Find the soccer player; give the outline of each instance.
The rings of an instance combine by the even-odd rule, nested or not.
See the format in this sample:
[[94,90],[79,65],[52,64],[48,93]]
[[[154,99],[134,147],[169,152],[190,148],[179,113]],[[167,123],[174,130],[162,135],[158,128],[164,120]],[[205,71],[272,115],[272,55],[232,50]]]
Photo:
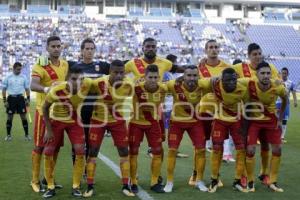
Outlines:
[[174,180],[174,172],[176,161],[176,154],[183,136],[183,134],[186,130],[193,143],[195,154],[196,168],[197,174],[195,187],[202,191],[207,191],[207,187],[205,185],[203,181],[203,175],[205,167],[205,136],[202,121],[199,120],[195,111],[197,108],[200,101],[203,90],[208,91],[211,87],[210,80],[200,80],[198,71],[197,66],[191,65],[185,68],[183,79],[183,82],[176,82],[176,80],[172,80],[166,83],[168,88],[168,91],[172,94],[174,99],[173,110],[171,118],[170,129],[168,135],[168,143],[169,151],[168,149],[167,170],[167,183],[164,189],[166,193],[167,192],[172,192]]
[[[94,42],[91,38],[85,38],[81,43],[81,47],[82,61],[77,62],[72,65],[72,67],[78,67],[82,70],[83,74],[84,77],[88,77],[93,79],[98,78],[104,75],[108,75],[110,66],[110,64],[106,62],[98,61],[94,61],[94,57],[96,50],[96,46]],[[90,125],[90,120],[92,115],[93,109],[93,102],[95,102],[95,98],[97,98],[91,92],[85,100],[81,110],[81,116],[82,122],[84,126],[85,140],[86,140],[85,144],[86,152],[86,157],[87,159],[89,149],[88,142],[88,137]],[[75,160],[75,155],[73,151],[73,164]]]
[[[31,185],[34,192],[40,192],[40,183],[39,179],[40,167],[41,156],[44,148],[44,144],[43,140],[45,132],[45,124],[43,118],[42,110],[42,106],[44,103],[46,94],[49,92],[50,87],[60,82],[65,81],[68,69],[68,63],[64,60],[60,59],[60,56],[62,48],[61,39],[56,36],[50,36],[47,40],[47,44],[46,48],[49,54],[50,63],[48,65],[44,66],[36,64],[32,69],[32,73],[31,90],[37,92],[36,97],[36,110],[35,115],[34,138],[34,142],[35,146],[32,152],[32,176]],[[58,152],[55,152],[54,157],[54,162],[56,162]],[[61,187],[60,185],[56,185],[57,187]]]
[[95,93],[101,97],[96,101],[91,121],[91,126],[89,134],[89,155],[86,168],[87,172],[87,181],[88,187],[83,196],[88,198],[94,194],[94,181],[97,156],[106,130],[110,131],[115,145],[117,148],[120,158],[120,166],[123,186],[121,191],[127,196],[136,196],[131,191],[128,181],[129,181],[130,166],[128,152],[128,133],[124,116],[123,109],[125,98],[132,96],[133,90],[133,86],[130,80],[125,78],[125,68],[123,62],[119,60],[115,60],[111,63],[109,75],[98,79],[94,80]]
[[132,59],[126,63],[125,68],[125,72],[128,73],[132,73],[134,77],[135,80],[143,79],[145,72],[146,66],[150,64],[154,64],[158,66],[159,70],[160,81],[162,81],[164,73],[169,71],[174,72],[183,72],[183,68],[177,65],[173,65],[172,62],[164,58],[160,57],[156,55],[157,51],[157,42],[155,39],[151,38],[147,38],[143,41],[143,45],[142,49],[144,54],[143,57],[137,58]]
[[164,100],[165,94],[167,91],[166,85],[159,83],[159,71],[157,65],[151,64],[146,67],[145,74],[145,82],[142,82],[136,85],[134,89],[133,104],[133,116],[130,122],[129,127],[129,141],[130,163],[130,167],[131,189],[133,193],[138,193],[137,170],[137,160],[140,144],[143,140],[144,134],[146,135],[149,147],[151,147],[152,153],[153,155],[151,165],[151,178],[150,189],[158,193],[164,193],[163,187],[158,181],[161,169],[162,159],[162,134],[159,122],[159,117],[158,110],[160,105]]
[[[281,69],[281,74],[282,80],[285,86],[288,97],[290,96],[290,92],[293,95],[294,107],[297,107],[297,98],[296,93],[295,86],[294,82],[289,79],[288,78],[289,72],[288,68],[285,67]],[[286,143],[285,136],[286,134],[287,122],[289,118],[290,112],[290,104],[289,97],[286,109],[284,113],[284,117],[282,123],[281,129],[282,133],[281,138],[283,143]],[[276,105],[277,109],[280,109],[281,105],[281,100],[279,97],[276,102]]]
[[[43,107],[44,118],[47,130],[47,131],[43,139],[45,143],[44,153],[45,157],[44,158],[45,162],[44,173],[48,184],[47,189],[43,196],[45,198],[50,198],[55,195],[54,174],[55,163],[54,158],[55,150],[59,148],[64,137],[64,130],[67,133],[76,155],[75,162],[73,166],[73,175],[72,196],[81,198],[82,194],[79,188],[81,179],[83,174],[85,161],[84,156],[84,131],[80,124],[77,113],[78,109],[77,109],[87,95],[92,84],[92,80],[88,78],[83,79],[82,70],[76,67],[70,67],[67,78],[67,82],[61,83],[50,90],[47,95]],[[51,120],[49,115],[51,106],[53,106],[53,110]]]
[[242,84],[238,81],[236,71],[232,68],[227,68],[223,70],[221,80],[216,81],[213,86],[213,90],[214,92],[213,96],[217,104],[213,123],[212,128],[212,138],[213,148],[211,156],[211,183],[208,191],[212,193],[217,191],[218,186],[219,170],[221,166],[221,159],[223,150],[223,146],[224,140],[228,137],[229,133],[232,137],[237,152],[236,155],[236,161],[235,180],[233,184],[233,187],[242,192],[247,192],[247,190],[241,183],[241,178],[243,173],[245,169],[245,143],[241,131],[242,103],[247,100],[247,95],[248,91],[247,87]]
[[[239,78],[256,78],[257,72],[257,68],[258,64],[262,62],[263,58],[262,54],[262,50],[260,46],[256,43],[252,43],[248,45],[248,53],[249,63],[240,63],[236,65],[233,67],[239,76]],[[269,144],[262,142],[259,138],[261,149],[261,169],[260,173],[259,178],[263,184],[267,184],[269,177],[267,174],[269,174],[269,165],[270,157],[269,153],[270,149],[269,148]],[[271,78],[274,79],[279,79],[280,77],[278,72],[275,66],[271,64],[270,63],[271,73]],[[243,124],[244,128],[243,129],[247,130],[248,125],[247,120],[244,120]]]
[[[205,52],[207,56],[207,58],[203,59],[198,66],[199,72],[201,78],[209,78],[213,77],[220,76],[223,70],[230,66],[230,65],[225,62],[219,58],[220,46],[217,42],[216,40],[208,40],[205,45]],[[207,119],[203,123],[207,141],[206,147],[210,152],[211,150],[211,144],[210,139],[211,127],[213,111],[213,107],[208,105],[212,105],[211,99],[209,95],[206,95],[201,99],[202,103],[201,101],[200,113],[203,117],[207,117]],[[194,186],[197,174],[196,175],[195,164],[196,164],[195,160],[194,160],[194,168],[193,173],[189,180],[189,185]],[[209,92],[204,90],[203,95]],[[194,153],[194,159],[195,159],[195,155]],[[220,181],[220,186],[222,185]]]
[[[2,91],[3,101],[6,108],[7,118],[6,124],[7,134],[5,141],[12,141],[11,131],[14,113],[20,114],[20,116],[25,134],[25,140],[30,141],[31,139],[28,133],[28,122],[26,116],[26,106],[28,106],[30,101],[30,97],[29,82],[27,78],[21,74],[22,64],[16,61],[13,66],[13,73],[4,78],[3,82]],[[26,91],[26,101],[23,95]],[[8,97],[6,96],[8,93]]]
[[[254,179],[255,157],[254,158],[257,139],[260,137],[263,142],[271,144],[272,150],[272,154],[270,168],[270,178],[268,183],[267,183],[272,190],[278,192],[283,192],[283,189],[277,185],[277,179],[281,157],[281,131],[280,127],[283,119],[284,113],[287,103],[287,97],[285,88],[283,84],[279,84],[275,81],[271,79],[271,68],[269,64],[265,62],[261,62],[256,66],[257,75],[257,79],[253,79],[248,83],[249,93],[249,99],[253,106],[254,102],[256,111],[252,111],[247,117],[250,121],[248,132],[247,146],[246,165],[248,181],[248,188],[249,192],[255,192]],[[281,97],[282,103],[278,119],[276,115],[276,107],[275,102],[278,97]],[[259,111],[256,109],[262,109]]]

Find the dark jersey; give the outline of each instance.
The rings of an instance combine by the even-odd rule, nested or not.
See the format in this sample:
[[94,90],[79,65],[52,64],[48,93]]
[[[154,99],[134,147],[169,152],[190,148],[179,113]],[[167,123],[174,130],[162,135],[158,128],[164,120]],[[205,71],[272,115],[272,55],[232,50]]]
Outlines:
[[83,71],[84,77],[92,78],[93,79],[101,77],[103,75],[108,75],[109,73],[110,64],[106,62],[98,61],[99,62],[94,62],[87,64],[80,61],[78,62],[68,61],[70,67],[79,67]]

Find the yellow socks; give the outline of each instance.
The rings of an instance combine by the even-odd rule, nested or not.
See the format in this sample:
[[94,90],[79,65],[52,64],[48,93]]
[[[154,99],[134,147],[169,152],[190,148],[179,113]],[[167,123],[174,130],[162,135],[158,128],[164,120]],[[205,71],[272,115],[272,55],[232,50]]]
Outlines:
[[131,182],[132,184],[136,184],[137,186],[137,159],[138,155],[131,155],[129,156],[130,158],[130,174]]
[[260,173],[264,175],[269,175],[269,159],[270,161],[269,151],[261,150],[261,171]]
[[79,188],[80,184],[80,181],[84,172],[84,155],[76,155],[75,160],[74,166],[73,169],[73,188]]
[[88,157],[86,166],[87,176],[87,184],[94,184],[94,180],[96,167],[96,159],[98,158],[94,157]]
[[254,181],[254,177],[255,165],[255,158],[254,156],[252,157],[246,157],[246,168],[247,172],[248,182]]
[[44,174],[48,185],[48,189],[53,189],[55,188],[54,181],[53,170],[54,172],[54,165],[53,156],[49,156],[45,155],[44,158]]
[[279,169],[281,160],[281,156],[276,156],[272,155],[271,161],[270,174],[270,183],[272,183],[277,182],[278,174]]
[[220,157],[222,157],[222,151],[218,150],[212,150],[211,157],[211,176],[213,179],[217,179],[218,177],[219,171],[221,164]]
[[197,174],[196,181],[203,180],[203,176],[205,168],[206,158],[205,153],[205,149],[195,149],[196,164],[196,168]]
[[245,170],[245,161],[246,153],[244,149],[242,150],[236,150],[236,160],[235,179],[241,179],[242,176]]
[[40,171],[41,159],[42,155],[37,153],[34,151],[32,151],[32,183],[36,184],[39,183],[39,177]]
[[153,156],[151,164],[151,173],[152,171],[151,180],[151,184],[150,184],[151,186],[157,184],[158,180],[158,178],[161,172],[162,156],[160,155],[153,155]]
[[123,184],[128,184],[130,167],[129,160],[129,156],[124,156],[126,157],[120,157],[120,166],[122,181]]
[[177,149],[172,149],[171,147],[168,151],[167,166],[167,181],[169,182],[173,182],[174,178],[174,171],[176,163],[176,159]]

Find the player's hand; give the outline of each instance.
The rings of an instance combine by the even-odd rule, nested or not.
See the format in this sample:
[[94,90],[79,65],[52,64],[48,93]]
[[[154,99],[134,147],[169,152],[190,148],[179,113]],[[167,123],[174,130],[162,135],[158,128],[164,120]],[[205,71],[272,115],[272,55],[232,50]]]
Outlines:
[[30,104],[30,100],[28,99],[26,99],[25,102],[26,107],[28,107]]
[[138,84],[145,81],[144,77],[142,77],[138,79],[135,81],[135,84]]
[[43,55],[42,55],[38,57],[37,60],[37,64],[41,66],[45,66],[49,65],[49,58],[47,56]]
[[52,132],[53,131],[48,129],[46,132],[44,137],[43,140],[45,144],[52,142],[54,140],[54,136]]

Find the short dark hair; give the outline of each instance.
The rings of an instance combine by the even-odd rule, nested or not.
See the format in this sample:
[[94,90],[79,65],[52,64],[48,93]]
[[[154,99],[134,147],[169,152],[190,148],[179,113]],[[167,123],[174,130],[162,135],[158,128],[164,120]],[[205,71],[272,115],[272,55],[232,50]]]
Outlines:
[[189,69],[197,69],[199,68],[195,65],[188,65],[187,66],[186,65],[184,69],[186,70]]
[[165,58],[173,63],[176,61],[177,57],[176,55],[170,54],[166,56],[167,57]]
[[22,64],[19,62],[15,62],[13,66],[13,70],[14,69],[18,67],[22,67]]
[[289,72],[288,68],[284,67],[280,70],[283,71],[287,71],[288,75],[289,73]]
[[233,61],[233,65],[235,65],[243,62],[242,61],[241,59],[236,59]]
[[212,39],[208,40],[205,44],[205,49],[209,48],[208,47],[208,44],[213,42],[217,43],[218,42],[214,39]]
[[149,37],[147,38],[143,41],[143,45],[145,45],[146,42],[155,42],[157,41],[153,38]]
[[110,65],[110,69],[112,67],[124,67],[124,62],[120,60],[113,60]]
[[252,43],[248,45],[248,55],[251,54],[252,51],[257,50],[262,48],[256,43]]
[[270,64],[264,61],[260,62],[262,63],[259,63],[256,69],[256,71],[258,71],[263,68],[267,67],[267,68],[271,69],[270,65],[268,65]]
[[224,76],[226,74],[231,74],[229,75],[237,74],[235,70],[232,68],[231,67],[224,69],[222,72],[222,76]]
[[158,73],[159,71],[158,66],[154,64],[150,64],[146,67],[145,72],[145,74],[149,74],[147,73],[152,72]]
[[58,41],[56,40],[61,41],[60,37],[56,36],[51,36],[47,38],[47,47],[50,43],[50,42],[54,41]]
[[96,49],[96,46],[94,40],[90,38],[88,38],[84,39],[81,43],[81,49],[82,51],[85,47],[85,44],[88,43],[92,43]]

